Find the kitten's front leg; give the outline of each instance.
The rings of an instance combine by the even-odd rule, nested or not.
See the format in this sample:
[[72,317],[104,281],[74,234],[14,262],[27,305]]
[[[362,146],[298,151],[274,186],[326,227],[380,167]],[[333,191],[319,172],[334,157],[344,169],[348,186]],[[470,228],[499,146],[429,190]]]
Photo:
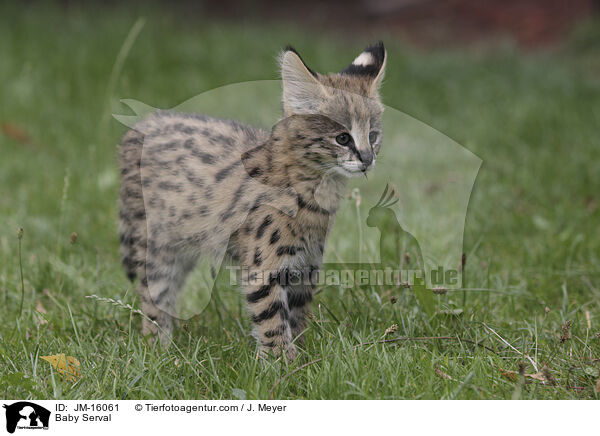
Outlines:
[[245,291],[257,337],[261,354],[265,355],[271,353],[279,357],[284,351],[289,359],[295,359],[297,352],[292,342],[292,335],[289,321],[290,313],[285,286],[280,283],[281,270],[276,269],[271,271],[264,270],[264,277],[253,280],[245,286]]
[[289,287],[287,291],[288,306],[290,311],[290,317],[289,322],[293,338],[296,339],[298,336],[301,341],[301,335],[304,331],[306,327],[306,318],[308,314],[310,304],[313,298],[314,287],[310,284],[301,284],[303,285]]
[[306,254],[303,260],[306,264],[303,268],[299,269],[298,276],[290,277],[290,285],[287,291],[288,306],[290,311],[290,325],[292,332],[292,337],[297,341],[302,339],[302,335],[306,327],[306,319],[309,313],[310,305],[313,299],[315,288],[319,280],[321,273],[319,265],[321,266],[324,247],[324,236],[317,237],[313,234],[314,239],[307,244]]

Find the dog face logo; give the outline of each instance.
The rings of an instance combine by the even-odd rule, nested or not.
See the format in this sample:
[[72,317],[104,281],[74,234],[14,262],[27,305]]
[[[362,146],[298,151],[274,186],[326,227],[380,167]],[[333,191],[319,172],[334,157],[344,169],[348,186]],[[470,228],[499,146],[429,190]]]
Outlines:
[[14,433],[17,428],[22,429],[48,429],[50,417],[50,411],[34,403],[22,401],[24,402],[17,402],[10,405],[2,405],[6,410],[6,428],[9,433]]

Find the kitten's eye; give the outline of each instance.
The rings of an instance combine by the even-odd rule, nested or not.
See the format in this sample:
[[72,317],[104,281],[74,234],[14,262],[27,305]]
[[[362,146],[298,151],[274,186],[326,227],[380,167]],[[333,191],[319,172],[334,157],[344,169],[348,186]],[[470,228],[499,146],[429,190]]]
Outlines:
[[373,145],[376,141],[378,137],[378,132],[376,131],[371,131],[369,134],[369,141],[370,145]]
[[346,145],[350,142],[351,136],[347,133],[342,133],[335,138],[338,144],[342,145]]

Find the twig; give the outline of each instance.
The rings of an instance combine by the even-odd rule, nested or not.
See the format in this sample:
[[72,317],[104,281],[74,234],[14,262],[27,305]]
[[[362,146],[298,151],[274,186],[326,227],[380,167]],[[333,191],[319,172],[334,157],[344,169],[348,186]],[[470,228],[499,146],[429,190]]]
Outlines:
[[530,361],[530,362],[533,366],[536,372],[540,372],[539,371],[536,364],[532,358],[527,354],[522,353],[522,352],[513,346],[507,341],[503,338],[494,330],[486,324],[482,322],[482,324],[501,340],[504,343],[519,354],[519,355],[523,356]]

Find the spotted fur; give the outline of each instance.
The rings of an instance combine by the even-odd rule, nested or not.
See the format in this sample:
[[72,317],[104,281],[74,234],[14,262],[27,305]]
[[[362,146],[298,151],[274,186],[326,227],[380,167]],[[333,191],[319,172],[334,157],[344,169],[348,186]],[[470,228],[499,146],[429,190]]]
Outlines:
[[[311,285],[294,280],[298,274],[315,273],[321,264],[328,231],[345,189],[347,176],[362,175],[374,165],[381,143],[381,117],[383,109],[378,92],[385,66],[385,50],[381,43],[367,48],[344,72],[324,75],[309,70],[294,49],[286,48],[281,57],[284,117],[268,132],[228,120],[182,113],[158,112],[146,118],[125,134],[120,149],[122,183],[120,193],[120,234],[122,259],[129,279],[139,279],[137,287],[143,312],[161,328],[144,320],[142,332],[158,334],[164,342],[170,341],[173,319],[157,307],[171,307],[199,256],[226,246],[228,254],[248,270],[263,272],[263,280],[256,284],[247,276],[244,292],[261,351],[278,355],[285,351],[291,359],[297,354],[293,340],[305,329],[305,318],[314,293]],[[341,134],[351,135],[348,142],[340,145]]]

